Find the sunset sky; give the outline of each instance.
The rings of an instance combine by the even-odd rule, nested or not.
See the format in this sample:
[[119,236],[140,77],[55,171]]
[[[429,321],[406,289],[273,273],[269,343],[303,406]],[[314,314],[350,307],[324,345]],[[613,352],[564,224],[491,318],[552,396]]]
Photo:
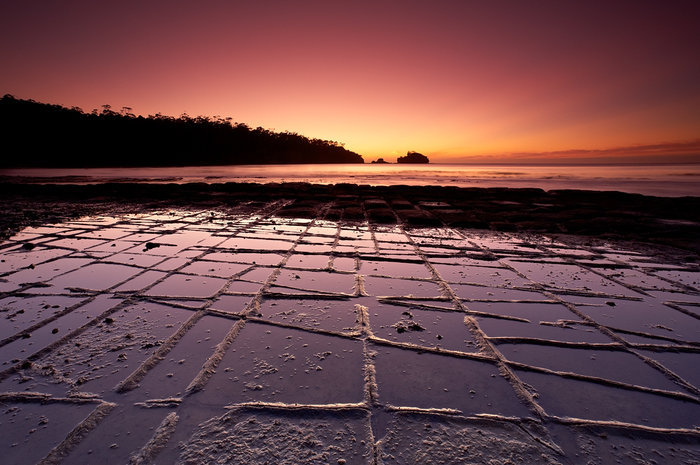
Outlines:
[[331,1],[65,1],[2,2],[0,9],[0,93],[89,110],[109,103],[115,110],[128,105],[137,114],[231,116],[236,122],[341,142],[370,160],[382,157],[391,160],[411,149],[425,153],[434,161],[561,161],[570,159],[646,161],[700,161],[700,1],[467,1]]

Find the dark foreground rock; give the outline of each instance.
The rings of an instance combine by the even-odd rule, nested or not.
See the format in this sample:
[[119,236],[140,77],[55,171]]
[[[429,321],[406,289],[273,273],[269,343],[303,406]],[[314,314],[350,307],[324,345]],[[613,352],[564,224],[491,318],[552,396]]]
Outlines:
[[545,191],[538,189],[480,188],[394,186],[384,187],[347,184],[329,185],[314,185],[302,183],[267,184],[223,183],[161,184],[113,183],[86,185],[26,184],[7,182],[0,184],[1,211],[0,234],[5,237],[25,226],[53,222],[88,214],[112,214],[143,211],[170,207],[221,210],[249,205],[252,211],[261,202],[280,200],[287,202],[280,214],[289,217],[324,217],[330,220],[361,221],[383,224],[401,223],[407,226],[450,226],[507,231],[524,231],[572,234],[604,238],[643,241],[667,245],[696,253],[700,253],[700,197],[666,198],[614,192],[565,190]]

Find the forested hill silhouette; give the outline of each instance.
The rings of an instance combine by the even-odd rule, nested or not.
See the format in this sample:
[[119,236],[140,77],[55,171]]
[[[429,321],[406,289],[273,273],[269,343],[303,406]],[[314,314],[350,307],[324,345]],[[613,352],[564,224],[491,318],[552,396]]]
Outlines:
[[295,133],[271,131],[260,127],[253,129],[242,123],[232,122],[231,118],[191,117],[184,115],[177,118],[158,114],[146,117],[134,115],[127,106],[117,113],[108,105],[88,113],[77,107],[70,108],[20,99],[6,94],[0,101],[0,131],[3,156],[0,160],[0,167],[113,167],[257,164],[322,163],[364,163],[363,158],[357,153],[347,150],[338,142],[309,138]]

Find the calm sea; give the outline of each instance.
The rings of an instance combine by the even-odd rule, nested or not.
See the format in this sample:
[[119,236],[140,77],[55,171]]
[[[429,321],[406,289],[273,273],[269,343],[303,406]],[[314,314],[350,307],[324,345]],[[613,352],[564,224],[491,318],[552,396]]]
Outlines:
[[283,182],[306,182],[324,184],[349,183],[375,185],[431,185],[473,187],[534,187],[546,190],[562,189],[609,190],[669,197],[690,196],[700,196],[700,164],[666,165],[484,165],[449,164],[412,165],[383,164],[313,164],[309,165],[253,165],[153,168],[32,169],[0,170],[1,176],[23,176],[27,182],[57,182],[80,183],[119,182],[173,182],[177,183],[200,182],[253,182],[260,183]]

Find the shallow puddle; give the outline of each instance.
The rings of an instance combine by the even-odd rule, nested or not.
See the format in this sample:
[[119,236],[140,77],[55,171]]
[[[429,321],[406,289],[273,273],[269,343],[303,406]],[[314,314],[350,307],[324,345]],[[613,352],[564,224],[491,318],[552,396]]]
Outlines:
[[547,322],[556,322],[559,320],[579,320],[576,315],[563,305],[552,303],[505,302],[471,302],[467,304],[468,309],[500,316],[513,317],[527,320],[532,323]]
[[568,322],[564,325],[550,325],[484,317],[477,317],[478,324],[482,331],[489,337],[526,338],[533,338],[556,341],[608,343],[612,342],[610,337],[607,336],[593,327],[573,322]]
[[163,271],[171,271],[176,270],[191,262],[189,259],[182,257],[176,257],[164,259],[163,257],[158,257],[160,258],[159,263],[151,268]]
[[571,301],[588,304],[575,306],[578,310],[603,326],[688,341],[700,342],[700,320],[662,304],[654,299],[639,301],[630,301],[574,297]]
[[691,288],[697,291],[700,291],[700,271],[677,271],[675,270],[671,271],[661,270],[654,273],[657,274],[656,275],[682,284]]
[[164,278],[168,274],[164,272],[152,270],[148,270],[130,280],[115,288],[115,292],[137,292],[147,287]]
[[376,354],[374,358],[379,399],[381,403],[396,406],[404,406],[428,409],[432,408],[457,410],[467,415],[485,413],[524,417],[529,415],[527,408],[520,402],[510,384],[498,374],[498,370],[494,364],[480,361],[377,345],[373,345],[372,349]]
[[[648,294],[653,296],[663,302],[676,302],[685,308],[700,307],[700,294],[692,294],[679,291],[672,292],[664,291],[649,291]],[[689,304],[691,305],[684,305]]]
[[263,287],[263,283],[256,282],[252,282],[241,280],[233,280],[226,288],[226,293],[232,293],[230,294],[238,293],[255,294],[261,291]]
[[368,276],[364,278],[364,284],[365,292],[371,296],[386,296],[419,297],[441,297],[443,292],[438,285],[433,282],[425,280],[426,281],[403,279],[397,279]]
[[366,275],[384,276],[396,278],[419,278],[428,279],[432,277],[430,270],[423,263],[415,263],[395,261],[384,261],[362,260],[361,263],[359,273]]
[[680,391],[683,389],[664,374],[648,365],[641,359],[630,353],[620,350],[606,350],[599,348],[571,348],[532,344],[501,344],[497,348],[507,359],[529,365],[548,369],[560,372],[569,372],[641,386],[671,391]]
[[98,407],[95,403],[48,402],[32,401],[31,399],[24,402],[10,401],[3,400],[0,407],[2,421],[0,426],[3,436],[2,459],[5,464],[28,464],[39,463],[75,428]]
[[79,391],[101,393],[111,390],[121,381],[129,375],[176,331],[191,315],[191,311],[149,303],[125,308],[112,314],[81,334],[67,341],[50,354],[41,358],[34,363],[33,369],[37,374],[52,377]]
[[350,300],[324,300],[302,299],[265,299],[260,305],[259,311],[263,319],[301,328],[316,329],[328,331],[349,333],[358,330],[358,315],[354,303]]
[[86,266],[53,279],[48,283],[57,288],[72,289],[70,288],[93,290],[100,291],[108,289],[127,280],[142,271],[141,269],[124,265],[104,264],[97,263]]
[[37,297],[8,297],[0,300],[0,316],[2,323],[0,326],[0,340],[2,340],[56,315],[57,313],[65,311],[68,308],[81,302],[84,298],[61,296],[39,296]]
[[553,263],[541,263],[514,261],[508,263],[518,271],[532,280],[548,287],[562,289],[582,291],[588,291],[607,294],[631,296],[639,296],[637,293],[608,279],[576,265]]
[[457,266],[437,264],[434,266],[440,277],[449,283],[476,284],[495,287],[525,287],[533,285],[531,281],[521,277],[509,269],[488,267],[462,266]]
[[328,293],[353,294],[355,285],[355,278],[353,274],[339,273],[319,271],[297,271],[283,269],[274,282],[275,285]]
[[232,314],[242,314],[253,298],[251,295],[220,295],[211,305],[212,309]]
[[129,232],[121,229],[114,228],[110,229],[102,229],[90,231],[77,235],[77,237],[86,238],[104,239],[111,240],[122,238],[130,234]]
[[250,268],[250,265],[241,264],[199,260],[181,269],[180,272],[185,273],[199,275],[203,275],[225,278],[230,278]]
[[330,245],[335,242],[335,237],[318,236],[306,235],[300,242],[300,244],[323,244]]
[[158,296],[181,297],[211,297],[224,287],[226,280],[220,278],[196,276],[180,274],[173,274],[151,288],[146,293],[147,295]]
[[268,239],[259,239],[248,237],[242,237],[238,238],[232,238],[223,242],[218,246],[221,248],[248,250],[254,250],[277,251],[285,252],[291,249],[294,244],[292,241],[287,241]]
[[597,271],[626,285],[647,290],[672,290],[677,289],[677,286],[652,275],[646,273],[639,270],[617,269],[608,269],[604,268]]
[[451,283],[449,286],[458,298],[465,300],[509,301],[545,301],[550,299],[543,294],[533,291],[520,290],[504,288],[499,288],[484,286],[457,284]]
[[245,264],[275,266],[283,259],[283,255],[267,253],[236,253],[212,252],[201,259],[208,260],[241,263]]
[[323,255],[303,255],[299,254],[290,256],[285,266],[288,268],[317,269],[327,269],[331,257]]
[[119,253],[111,256],[106,261],[127,265],[143,267],[150,267],[156,264],[165,261],[163,257],[149,255],[137,253]]
[[0,261],[0,273],[5,273],[15,271],[32,266],[37,266],[44,262],[64,256],[69,255],[71,251],[60,249],[37,247],[30,251],[18,244],[15,248],[0,251],[2,253]]
[[700,407],[699,403],[649,393],[609,386],[591,382],[568,379],[559,376],[516,370],[517,375],[538,393],[537,401],[548,414],[563,417],[577,418],[606,421],[615,421],[642,425],[652,427],[669,427],[692,428],[697,426],[700,415]]
[[356,261],[354,258],[342,257],[335,257],[332,261],[332,268],[337,271],[352,272],[356,271]]
[[5,369],[10,365],[24,360],[74,331],[79,329],[104,312],[120,303],[120,300],[110,298],[103,295],[53,320],[44,320],[43,325],[38,325],[31,331],[24,331],[19,337],[4,345],[0,346],[0,362]]
[[244,273],[238,278],[247,281],[251,281],[259,283],[265,283],[269,278],[275,270],[274,268],[260,267],[256,267],[251,270]]
[[177,397],[182,397],[185,393],[185,389],[199,373],[204,363],[214,352],[217,346],[224,338],[236,321],[213,316],[204,316],[179,340],[177,344],[159,363],[149,370],[145,378],[140,381],[137,393],[147,399],[161,399]]
[[640,350],[639,352],[645,356],[657,362],[691,384],[697,387],[700,386],[700,371],[697,364],[697,352],[692,350],[688,351],[656,351]]
[[94,428],[84,439],[74,446],[63,460],[64,463],[88,464],[97,463],[130,463],[130,459],[138,454],[151,438],[160,424],[170,412],[163,409],[145,409],[131,405],[127,404],[118,405],[103,419]]
[[59,275],[64,274],[77,269],[92,262],[92,259],[84,258],[59,258],[59,259],[44,263],[37,266],[31,266],[27,268],[5,276],[8,281],[16,284],[35,283],[41,283],[49,280]]
[[205,389],[198,397],[199,401],[211,405],[225,405],[243,402],[258,401],[312,404],[351,403],[362,401],[364,392],[363,353],[362,343],[355,340],[248,322],[228,350]]
[[369,306],[368,312],[371,329],[373,336],[391,341],[415,345],[420,347],[437,348],[465,352],[477,352],[478,348],[464,322],[465,314],[460,312],[436,311],[431,311],[414,307],[409,307],[381,304]]
[[100,245],[106,244],[108,241],[104,240],[94,239],[88,239],[78,236],[74,238],[69,238],[59,239],[52,241],[46,242],[45,245],[53,247],[69,249],[80,251],[84,250]]

